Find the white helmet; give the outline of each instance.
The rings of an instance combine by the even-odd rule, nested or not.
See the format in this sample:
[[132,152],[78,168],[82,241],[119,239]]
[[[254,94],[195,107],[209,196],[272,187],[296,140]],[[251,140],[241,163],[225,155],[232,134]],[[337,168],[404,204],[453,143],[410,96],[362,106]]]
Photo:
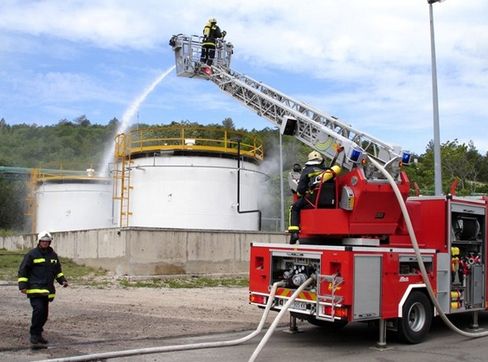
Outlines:
[[53,238],[52,239],[52,235],[49,232],[45,231],[43,231],[39,233],[37,238],[39,242],[40,241],[49,241],[51,242]]
[[316,151],[311,151],[308,156],[308,160],[306,163],[306,165],[317,165],[322,163],[323,162],[323,158],[321,154],[320,153]]

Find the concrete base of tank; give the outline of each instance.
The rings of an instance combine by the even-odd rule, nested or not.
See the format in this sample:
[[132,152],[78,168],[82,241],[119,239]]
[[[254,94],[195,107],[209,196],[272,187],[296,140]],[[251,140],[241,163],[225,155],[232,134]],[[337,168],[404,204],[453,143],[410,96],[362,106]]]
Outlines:
[[[196,230],[128,227],[62,232],[53,233],[53,247],[60,256],[71,258],[76,262],[94,267],[100,267],[113,272],[118,276],[191,275],[240,275],[248,273],[249,253],[250,244],[255,242],[274,243],[286,243],[288,239],[287,233],[279,233],[244,231]],[[37,245],[36,236],[31,234],[14,236],[0,238],[0,247],[9,250],[15,250],[31,248]]]

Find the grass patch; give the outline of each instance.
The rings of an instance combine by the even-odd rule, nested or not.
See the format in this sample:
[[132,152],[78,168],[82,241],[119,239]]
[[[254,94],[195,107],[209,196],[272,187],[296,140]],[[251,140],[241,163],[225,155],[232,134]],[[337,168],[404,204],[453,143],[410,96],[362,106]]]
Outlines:
[[108,272],[101,268],[95,268],[86,266],[82,264],[77,264],[72,260],[68,258],[61,257],[60,259],[63,271],[63,272],[69,280],[73,280],[78,281],[90,279],[97,277],[101,277],[106,276]]
[[7,229],[0,229],[0,237],[5,237],[14,236],[19,234],[19,232]]
[[4,249],[0,249],[0,280],[3,280],[11,282],[13,281],[17,282],[17,276],[18,268],[21,262],[26,251],[8,251]]
[[[230,278],[189,277],[187,278],[175,278],[159,279],[155,278],[143,280],[139,280],[121,279],[115,282],[119,286],[126,288],[193,288],[216,287],[247,287],[249,282],[247,278],[242,277]],[[72,259],[61,257],[60,259],[63,271],[68,281],[78,285],[84,285],[100,289],[112,286],[114,282],[109,276],[107,271],[101,268],[94,268],[75,263]],[[17,283],[17,275],[19,266],[24,256],[29,250],[8,251],[4,249],[0,249],[0,280]]]
[[[82,282],[86,284],[93,278],[107,275],[107,271],[100,268],[99,269],[88,267],[83,265],[77,264],[70,259],[61,257],[60,259],[63,271],[68,281],[75,281],[78,283]],[[17,277],[18,269],[23,258],[23,257],[29,250],[25,250],[9,251],[4,249],[0,249],[0,280],[4,280],[10,282],[17,282]]]
[[216,287],[247,287],[249,282],[247,278],[219,278],[197,277],[193,277],[191,278],[180,278],[176,279],[172,278],[168,279],[156,279],[132,281],[127,279],[119,280],[119,284],[123,287],[144,288],[193,288]]

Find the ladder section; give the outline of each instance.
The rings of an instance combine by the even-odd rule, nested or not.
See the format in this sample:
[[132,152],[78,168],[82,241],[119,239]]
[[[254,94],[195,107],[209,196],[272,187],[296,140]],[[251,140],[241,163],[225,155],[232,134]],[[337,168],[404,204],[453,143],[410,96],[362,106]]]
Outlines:
[[130,152],[128,152],[128,137],[124,134],[120,134],[116,136],[115,145],[115,159],[113,173],[113,197],[114,201],[118,201],[119,209],[119,227],[129,227],[129,217],[133,214],[130,211],[130,192],[132,188],[130,181],[130,165],[131,163]]
[[[296,101],[280,92],[235,71],[213,67],[213,74],[209,77],[221,89],[261,116],[266,118],[281,128],[282,133],[294,136],[304,143],[322,153],[331,159],[337,158],[336,162],[349,171],[356,164],[361,161],[360,154],[364,151],[385,165],[391,161],[399,158],[400,149],[388,145],[339,121],[334,117],[320,112],[302,102]],[[343,152],[338,155],[339,148],[343,148]]]
[[302,142],[315,149],[348,170],[361,163],[364,152],[374,158],[384,166],[388,166],[396,160],[400,161],[401,147],[394,147],[355,129],[336,118],[320,111],[302,102],[295,100],[268,86],[249,77],[230,69],[230,57],[232,53],[232,46],[224,41],[218,44],[218,50],[210,76],[199,71],[200,67],[199,58],[201,46],[198,38],[178,35],[175,39],[173,48],[175,52],[178,76],[205,78],[211,80],[222,90],[259,115],[266,118],[281,129],[282,134],[293,135]]
[[[343,282],[343,278],[335,274],[332,275],[319,275],[317,295],[317,319],[331,321],[335,321],[335,309],[342,306],[343,297],[335,294],[337,289]],[[323,281],[328,282],[328,294],[322,294],[322,291],[320,290],[320,286]],[[325,306],[329,306],[331,308],[322,308]],[[330,312],[326,314],[326,310],[330,310]]]

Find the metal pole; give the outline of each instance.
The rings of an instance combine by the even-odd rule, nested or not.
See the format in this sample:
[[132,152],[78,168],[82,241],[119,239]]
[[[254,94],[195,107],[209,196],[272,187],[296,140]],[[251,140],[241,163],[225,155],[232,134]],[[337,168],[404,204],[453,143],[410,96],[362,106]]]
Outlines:
[[285,230],[284,217],[284,196],[283,175],[283,154],[282,139],[282,135],[279,128],[278,127],[279,138],[280,160],[280,213],[280,231],[284,231]]
[[439,119],[438,96],[437,79],[436,60],[435,47],[434,32],[433,9],[433,3],[440,0],[428,0],[429,5],[430,25],[431,47],[432,79],[433,110],[434,140],[434,147],[433,151],[434,155],[434,175],[435,195],[438,196],[442,195],[442,176],[441,161],[440,138]]

